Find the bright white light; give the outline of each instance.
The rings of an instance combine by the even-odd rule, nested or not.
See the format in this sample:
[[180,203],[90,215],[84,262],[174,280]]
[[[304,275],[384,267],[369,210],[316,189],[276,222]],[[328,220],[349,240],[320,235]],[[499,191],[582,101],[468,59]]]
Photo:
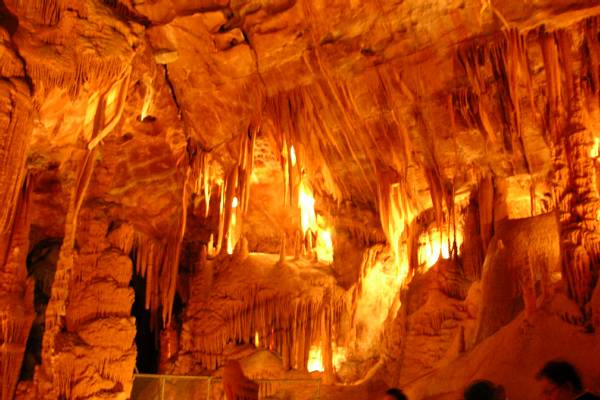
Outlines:
[[296,156],[294,146],[292,145],[290,149],[290,157],[292,166],[295,166],[296,164]]

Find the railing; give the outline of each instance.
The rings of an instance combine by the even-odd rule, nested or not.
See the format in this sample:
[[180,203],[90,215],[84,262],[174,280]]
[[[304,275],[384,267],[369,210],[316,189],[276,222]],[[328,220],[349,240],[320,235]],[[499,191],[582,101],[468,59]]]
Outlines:
[[[222,379],[205,376],[188,376],[144,374],[136,374],[134,380],[131,400],[225,400]],[[264,379],[255,381],[259,386],[259,399],[278,398],[283,398],[291,400],[319,400],[321,393],[321,379]]]

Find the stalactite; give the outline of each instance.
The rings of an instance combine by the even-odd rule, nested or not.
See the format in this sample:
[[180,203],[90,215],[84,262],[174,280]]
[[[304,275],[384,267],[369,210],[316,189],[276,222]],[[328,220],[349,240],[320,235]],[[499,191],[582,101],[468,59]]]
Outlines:
[[232,235],[234,235],[230,228],[232,219],[232,211],[237,212],[233,206],[234,198],[236,198],[239,173],[237,166],[234,166],[229,173],[225,183],[223,218],[224,218],[224,228],[222,235],[221,243],[225,243],[225,247],[221,247],[221,252],[225,251],[231,254],[232,250],[228,244],[228,240],[233,240]]
[[27,63],[27,73],[34,82],[39,82],[39,87],[40,93],[48,93],[53,88],[57,87],[66,89],[70,96],[74,98],[78,95],[85,84],[89,84],[93,88],[100,90],[110,86],[123,77],[128,77],[131,66],[121,58],[115,57],[108,57],[100,58],[95,55],[76,55],[75,66],[66,70],[57,70],[51,65],[49,65],[42,60],[38,61],[32,61]]
[[[229,341],[246,340],[259,332],[262,346],[266,346],[272,351],[278,349],[283,356],[285,364],[287,359],[290,367],[301,369],[305,368],[311,343],[320,341],[323,330],[328,328],[330,332],[338,330],[342,313],[332,313],[332,309],[343,309],[345,302],[340,293],[331,293],[328,307],[325,298],[294,298],[287,296],[276,296],[258,291],[254,288],[242,299],[225,310],[222,320],[216,326],[213,321],[207,326],[205,321],[191,322],[204,334],[193,336],[191,346],[194,352],[201,356],[201,363],[208,368],[214,369],[221,365],[225,359],[222,352]],[[324,288],[323,296],[326,296]]]
[[26,259],[29,246],[30,210],[30,197],[33,184],[31,179],[27,177],[19,193],[15,207],[15,214],[10,229],[5,233],[0,233],[0,242],[7,244],[5,251],[0,256],[0,275],[2,283],[0,285],[0,339],[2,343],[0,350],[0,377],[1,381],[0,400],[12,400],[17,382],[28,336],[35,315],[33,305],[33,281],[27,279]]
[[26,94],[28,90],[22,82],[16,81],[1,81],[0,86],[1,99],[0,104],[0,132],[0,165],[2,169],[0,176],[0,204],[4,205],[0,208],[0,235],[8,232],[13,220],[20,191],[26,172],[25,166],[31,133],[31,103]]
[[[136,272],[146,279],[146,286],[145,305],[146,309],[150,310],[154,316],[160,308],[163,324],[170,322],[173,301],[175,293],[175,286],[179,263],[179,257],[181,242],[181,230],[178,235],[161,240],[150,237],[140,232],[136,232],[133,248],[135,255],[135,260]],[[178,228],[184,227],[184,220]]]
[[482,236],[483,232],[480,226],[481,221],[480,216],[480,207],[477,202],[477,193],[473,193],[468,206],[466,210],[462,259],[463,272],[468,279],[477,280],[481,279],[482,268],[485,256],[484,250],[488,247],[483,244]]
[[527,91],[527,95],[533,108],[534,107],[532,83],[527,56],[527,51],[526,36],[522,35],[518,30],[513,29],[506,33],[505,47],[501,53],[502,61],[506,75],[506,83],[514,112],[514,124],[516,136],[520,137],[522,128],[521,129],[522,120],[521,99],[522,95],[520,89],[521,85],[525,87]]
[[482,244],[483,245],[482,254],[485,254],[490,241],[493,235],[494,217],[493,213],[494,197],[494,186],[492,177],[489,175],[484,175],[480,181],[477,193],[478,195],[477,203],[479,208],[479,225]]
[[[222,246],[226,228],[225,223],[225,206],[226,196],[225,192],[226,188],[226,181],[222,184],[220,184],[218,188],[219,190],[218,194],[219,198],[219,219],[217,235],[217,242],[216,246],[213,251],[214,254],[220,254],[221,252]],[[209,247],[209,250],[212,246],[212,243]],[[212,239],[215,236],[211,236]]]
[[429,168],[425,170],[425,175],[428,181],[430,194],[432,200],[433,208],[438,228],[442,227],[444,223],[444,217],[445,211],[444,204],[447,199],[446,193],[444,191],[443,185],[441,181],[440,175],[438,171]]
[[544,63],[544,67],[546,79],[548,111],[546,117],[548,121],[547,125],[550,129],[551,137],[554,142],[558,141],[565,121],[566,111],[564,106],[565,102],[563,90],[563,78],[560,65],[559,54],[556,39],[556,33],[551,33],[540,30],[539,37]]
[[[131,68],[128,68],[125,72],[123,77],[113,84],[110,89],[101,95],[99,108],[102,112],[102,128],[94,129],[95,135],[89,142],[88,147],[90,150],[97,146],[107,135],[111,133],[120,121],[124,111],[128,92],[131,75]],[[110,98],[114,97],[115,106],[113,115],[106,115],[105,111],[108,104],[107,103]],[[112,97],[111,95],[113,91],[117,92]]]
[[[458,49],[457,60],[464,72],[469,83],[467,87],[458,89],[452,94],[450,115],[453,126],[459,122],[478,129],[491,144],[497,144],[496,132],[502,132],[504,149],[513,156],[515,165],[523,165],[528,171],[531,167],[522,133],[523,115],[527,110],[527,115],[538,115],[527,52],[528,42],[528,35],[515,29],[509,29],[484,43],[478,40]],[[527,98],[531,112],[522,105],[522,98]],[[501,128],[494,125],[496,115],[500,120]]]
[[583,52],[584,76],[587,80],[590,92],[597,95],[600,90],[600,44],[597,39],[597,35],[600,30],[600,23],[599,18],[596,17],[585,20],[584,24],[584,47],[586,51]]
[[129,224],[121,223],[110,232],[110,236],[112,237],[112,241],[116,246],[119,249],[125,254],[130,254],[134,246],[135,240],[135,231],[133,227]]

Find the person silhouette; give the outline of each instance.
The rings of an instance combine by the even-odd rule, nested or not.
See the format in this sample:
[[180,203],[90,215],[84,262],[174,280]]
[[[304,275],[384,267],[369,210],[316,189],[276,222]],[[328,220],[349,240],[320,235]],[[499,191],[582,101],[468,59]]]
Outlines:
[[407,396],[400,389],[396,388],[391,388],[386,391],[384,398],[382,399],[385,400],[408,400]]
[[584,390],[579,373],[573,365],[565,361],[558,360],[548,361],[538,373],[536,377],[541,383],[542,387],[541,391],[543,400],[600,400],[600,397]]

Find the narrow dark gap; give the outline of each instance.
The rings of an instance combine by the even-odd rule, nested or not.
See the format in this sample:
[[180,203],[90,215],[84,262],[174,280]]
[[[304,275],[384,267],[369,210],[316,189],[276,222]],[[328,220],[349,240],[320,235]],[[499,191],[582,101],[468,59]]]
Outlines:
[[9,11],[5,4],[3,0],[0,0],[0,26],[4,26],[11,37],[17,30],[19,25],[18,18]]
[[31,248],[27,258],[27,269],[29,277],[34,279],[35,283],[34,296],[35,318],[33,322],[27,342],[20,375],[20,380],[32,380],[36,366],[41,364],[41,359],[42,345],[45,326],[45,314],[47,305],[50,299],[52,285],[54,278],[60,250],[62,239],[58,238],[47,238],[38,242]]
[[158,372],[159,352],[160,354],[159,342],[157,338],[158,332],[154,330],[152,315],[151,311],[146,309],[145,305],[146,291],[146,279],[141,276],[134,271],[131,283],[135,293],[135,298],[132,310],[132,314],[136,319],[136,334],[137,358],[136,365],[138,373],[154,374]]

